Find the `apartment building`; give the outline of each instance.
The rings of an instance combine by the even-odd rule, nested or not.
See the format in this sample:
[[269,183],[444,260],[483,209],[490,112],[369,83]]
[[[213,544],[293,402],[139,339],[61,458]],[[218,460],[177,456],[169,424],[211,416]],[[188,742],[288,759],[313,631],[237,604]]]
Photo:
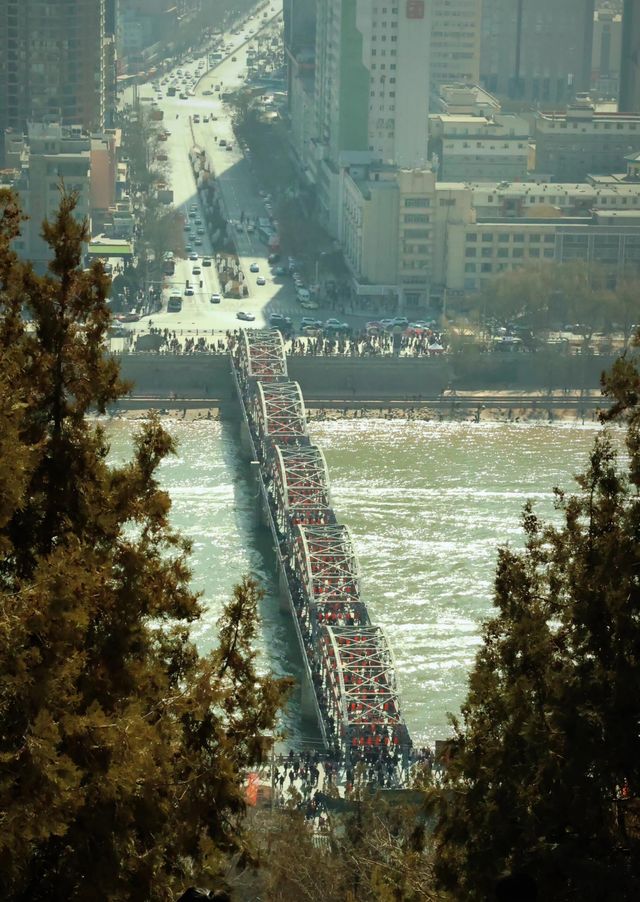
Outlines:
[[44,270],[51,257],[50,250],[40,235],[43,219],[53,219],[59,206],[61,180],[67,189],[78,192],[78,203],[74,214],[77,219],[91,221],[91,139],[79,126],[71,127],[58,124],[29,123],[26,140],[12,142],[11,157],[16,170],[12,180],[12,187],[18,192],[22,208],[29,218],[23,225],[23,236],[15,242],[15,249],[22,256],[32,261],[36,269]]
[[562,107],[578,93],[588,91],[591,83],[591,65],[594,12],[594,0],[483,0],[481,30],[480,80],[487,89],[499,97],[517,101]]
[[625,171],[625,157],[630,153],[640,149],[640,114],[632,114],[597,112],[588,101],[569,106],[566,113],[541,113],[536,116],[534,127],[534,138],[536,146],[536,171],[560,181],[584,181],[589,173],[600,174]]
[[56,121],[66,125],[80,125],[86,129],[102,128],[104,124],[107,86],[105,68],[108,57],[105,51],[105,0],[68,0],[63,4],[54,0],[0,0],[0,136],[8,127],[22,135],[29,121]]
[[433,0],[431,12],[430,75],[431,90],[436,92],[439,86],[459,82],[478,83],[480,75],[480,41],[482,0]]

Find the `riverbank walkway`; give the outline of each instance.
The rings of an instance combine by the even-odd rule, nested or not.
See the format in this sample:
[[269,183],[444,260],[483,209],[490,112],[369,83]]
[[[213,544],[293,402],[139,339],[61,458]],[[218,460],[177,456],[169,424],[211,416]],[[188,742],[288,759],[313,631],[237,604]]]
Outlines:
[[232,356],[233,374],[250,444],[265,515],[274,536],[281,581],[294,620],[307,675],[313,693],[320,730],[330,760],[340,761],[346,772],[362,762],[384,776],[384,785],[403,785],[411,755],[412,743],[401,709],[392,654],[382,629],[372,622],[361,592],[359,567],[348,527],[339,522],[331,503],[330,484],[324,456],[308,435],[304,400],[298,384],[289,380],[282,334],[271,330],[243,330]]

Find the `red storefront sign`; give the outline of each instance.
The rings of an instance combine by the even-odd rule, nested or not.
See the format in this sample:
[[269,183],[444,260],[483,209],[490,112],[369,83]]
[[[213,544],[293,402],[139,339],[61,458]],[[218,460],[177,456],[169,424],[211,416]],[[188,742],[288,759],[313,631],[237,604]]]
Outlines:
[[425,4],[424,0],[407,0],[406,7],[406,17],[409,19],[424,19],[425,8]]

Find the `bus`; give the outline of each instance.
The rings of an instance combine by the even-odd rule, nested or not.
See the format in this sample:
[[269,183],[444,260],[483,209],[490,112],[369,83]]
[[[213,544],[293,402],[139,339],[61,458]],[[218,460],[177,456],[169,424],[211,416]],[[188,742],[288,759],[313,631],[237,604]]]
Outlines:
[[174,275],[175,271],[175,262],[173,254],[165,254],[163,261],[163,274],[169,276]]

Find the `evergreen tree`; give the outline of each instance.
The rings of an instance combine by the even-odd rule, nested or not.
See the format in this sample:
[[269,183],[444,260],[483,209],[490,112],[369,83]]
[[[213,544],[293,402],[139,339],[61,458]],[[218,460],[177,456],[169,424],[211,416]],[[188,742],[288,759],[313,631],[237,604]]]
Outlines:
[[74,219],[75,195],[63,194],[58,216],[42,230],[54,254],[48,275],[39,277],[10,250],[21,221],[13,196],[0,194],[0,743],[0,898],[8,900],[169,900],[195,880],[202,881],[218,873],[228,853],[244,848],[241,820],[244,806],[243,773],[261,756],[287,686],[257,674],[254,649],[259,588],[247,578],[237,587],[221,621],[219,647],[202,658],[190,639],[189,627],[201,614],[200,600],[189,587],[188,544],[168,524],[170,500],[157,483],[157,465],[174,450],[171,438],[154,418],[136,437],[134,459],[120,468],[107,465],[108,444],[104,431],[87,417],[91,411],[101,412],[126,391],[115,361],[104,352],[110,317],[106,300],[108,282],[99,262],[83,273],[80,260],[87,227]]
[[636,898],[640,869],[640,835],[637,798],[640,781],[640,423],[640,376],[635,358],[625,356],[603,380],[605,393],[615,402],[605,420],[626,420],[626,455],[620,460],[615,436],[606,428],[596,441],[585,473],[577,477],[578,493],[568,496],[556,490],[556,502],[563,519],[558,527],[543,523],[527,505],[524,514],[525,549],[520,553],[506,547],[500,550],[495,583],[495,616],[486,625],[457,732],[457,753],[449,768],[437,832],[437,872],[443,885],[458,899],[491,899],[498,877],[507,871],[536,881],[540,899],[622,900]]

